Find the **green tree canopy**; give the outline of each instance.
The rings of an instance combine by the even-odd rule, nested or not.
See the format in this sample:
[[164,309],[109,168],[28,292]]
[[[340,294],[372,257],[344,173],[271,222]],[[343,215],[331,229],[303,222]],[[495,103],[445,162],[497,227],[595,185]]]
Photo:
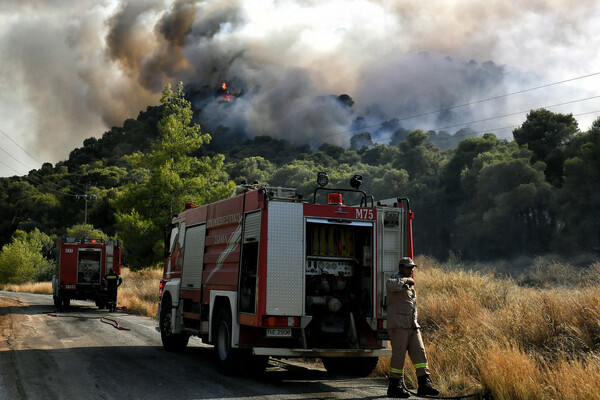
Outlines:
[[547,181],[558,187],[562,184],[563,166],[565,158],[564,152],[566,146],[579,130],[577,122],[572,114],[563,114],[553,113],[544,109],[532,110],[527,116],[526,121],[518,128],[513,131],[513,135],[515,140],[520,146],[524,146],[532,151],[531,163],[534,164],[539,161],[546,163],[545,172]]
[[511,256],[518,254],[533,254],[547,247],[551,239],[555,220],[551,207],[553,198],[552,186],[545,180],[543,172],[545,165],[540,162],[530,165],[531,153],[525,149],[519,149],[515,143],[501,143],[492,150],[478,155],[470,168],[464,170],[462,174],[462,185],[469,198],[459,209],[453,245],[465,251],[466,255],[476,258]]
[[74,237],[78,239],[88,238],[91,239],[97,239],[105,241],[109,240],[107,235],[99,229],[94,228],[94,226],[90,224],[79,224],[67,228],[66,232],[66,236],[70,237]]
[[562,228],[559,232],[555,245],[567,250],[578,251],[600,250],[600,117],[593,122],[589,131],[576,136],[567,150],[564,168],[564,182],[559,194],[559,209]]
[[181,81],[174,92],[168,84],[164,90],[161,100],[163,107],[163,116],[158,125],[159,138],[152,146],[152,152],[144,154],[139,153],[126,157],[132,166],[140,171],[147,170],[148,174],[140,183],[132,182],[125,186],[113,203],[117,211],[116,216],[122,238],[128,253],[127,261],[133,269],[150,265],[160,259],[162,246],[162,229],[171,219],[174,214],[182,211],[186,202],[192,202],[198,205],[217,200],[227,196],[233,191],[235,184],[229,180],[223,169],[224,156],[220,155],[212,157],[205,156],[197,158],[190,155],[210,140],[210,134],[202,133],[200,126],[192,123],[192,114],[191,104],[185,97]]
[[405,141],[401,142],[398,146],[400,150],[400,154],[393,164],[396,169],[403,169],[408,172],[411,180],[417,179],[425,175],[434,175],[438,173],[441,167],[442,159],[440,155],[439,150],[434,144],[428,141],[429,134],[421,130],[411,130]]

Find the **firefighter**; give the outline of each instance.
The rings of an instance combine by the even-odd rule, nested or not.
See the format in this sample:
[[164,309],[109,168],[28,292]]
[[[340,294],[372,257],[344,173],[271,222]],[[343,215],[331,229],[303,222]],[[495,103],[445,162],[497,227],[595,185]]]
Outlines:
[[407,398],[411,396],[404,386],[403,381],[404,365],[407,350],[414,366],[418,380],[418,387],[417,396],[439,396],[439,391],[433,387],[430,379],[426,354],[417,318],[416,292],[414,287],[413,270],[416,265],[410,257],[404,257],[399,261],[398,274],[393,275],[388,279],[386,284],[388,304],[387,311],[387,330],[390,337],[392,348],[392,356],[390,366],[389,384],[387,392],[388,397],[399,398]]
[[122,278],[119,276],[114,268],[110,268],[109,273],[103,277],[104,284],[107,289],[108,295],[108,307],[110,313],[116,311],[117,298],[117,294],[118,288],[122,283]]

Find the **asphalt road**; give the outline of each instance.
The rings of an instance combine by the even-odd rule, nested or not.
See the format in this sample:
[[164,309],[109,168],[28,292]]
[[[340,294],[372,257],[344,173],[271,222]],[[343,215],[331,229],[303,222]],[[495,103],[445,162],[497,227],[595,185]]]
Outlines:
[[[154,319],[126,314],[122,312],[110,313],[96,308],[91,302],[72,301],[69,311],[55,311],[51,296],[0,291],[0,399],[176,399],[375,399],[386,398],[387,381],[381,378],[360,379],[327,374],[321,364],[294,360],[271,360],[264,376],[258,377],[244,376],[230,377],[219,374],[214,366],[212,346],[205,345],[193,337],[186,352],[180,354],[170,353],[163,350]],[[117,325],[130,330],[118,330]]]

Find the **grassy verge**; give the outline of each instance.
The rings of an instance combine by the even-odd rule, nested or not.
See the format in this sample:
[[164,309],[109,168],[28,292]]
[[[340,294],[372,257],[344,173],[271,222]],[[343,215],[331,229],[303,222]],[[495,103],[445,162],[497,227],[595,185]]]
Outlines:
[[36,283],[14,284],[0,284],[0,290],[16,292],[21,292],[43,294],[52,294],[52,282],[34,282]]
[[[459,395],[477,391],[494,400],[513,399],[600,399],[600,265],[598,261],[585,269],[547,259],[536,259],[522,272],[508,271],[505,265],[466,265],[462,263],[441,263],[425,257],[417,257],[418,268],[415,273],[419,298],[419,315],[433,379],[444,395]],[[153,317],[156,312],[160,267],[139,272],[123,271],[124,282],[119,292],[119,304],[134,313]],[[33,284],[20,286],[3,286],[2,290],[47,292],[50,284]],[[408,360],[406,367],[406,382],[413,387],[417,386],[414,371]],[[389,369],[389,358],[383,358],[378,365],[376,374],[384,377]]]
[[[511,278],[494,276],[492,266],[477,266],[482,272],[467,271],[421,257],[416,261],[421,267],[415,272],[419,297],[419,318],[434,380],[445,393],[459,394],[479,389],[495,399],[600,399],[600,290],[600,263],[595,263],[589,268],[576,268],[567,264],[559,264],[550,260],[536,260],[529,270]],[[412,372],[406,379],[412,383],[416,381],[411,368],[406,368]]]

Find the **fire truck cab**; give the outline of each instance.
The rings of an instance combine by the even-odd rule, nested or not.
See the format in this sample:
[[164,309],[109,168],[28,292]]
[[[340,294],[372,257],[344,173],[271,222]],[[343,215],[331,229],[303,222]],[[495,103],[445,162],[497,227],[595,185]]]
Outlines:
[[[312,199],[304,199],[295,189],[252,185],[240,185],[238,194],[224,200],[198,207],[188,204],[185,210],[175,217],[165,231],[165,262],[158,307],[159,328],[164,348],[170,351],[182,351],[191,335],[200,337],[203,342],[214,345],[218,367],[224,373],[232,373],[242,366],[256,371],[265,369],[269,357],[319,357],[329,372],[365,376],[372,372],[380,356],[391,356],[386,330],[385,282],[396,270],[401,257],[412,256],[412,215],[407,198],[396,198],[378,202],[359,188],[362,178],[356,174],[351,181],[352,189],[327,188],[328,176],[321,172]],[[345,206],[344,197],[356,199],[356,206]]]

